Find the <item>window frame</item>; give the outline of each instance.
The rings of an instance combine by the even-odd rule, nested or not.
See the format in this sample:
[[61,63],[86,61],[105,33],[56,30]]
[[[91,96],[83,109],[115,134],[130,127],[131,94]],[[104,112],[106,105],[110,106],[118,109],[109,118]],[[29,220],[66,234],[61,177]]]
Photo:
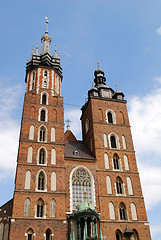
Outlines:
[[[107,109],[109,110],[106,110],[106,122],[109,124],[116,124],[116,116],[115,112],[111,109]],[[109,122],[108,113],[111,113],[112,118],[112,122],[113,123]]]
[[70,209],[71,213],[73,209],[74,209],[73,206],[73,190],[72,177],[75,171],[77,171],[77,170],[82,168],[83,169],[89,174],[91,181],[91,201],[93,206],[95,206],[96,205],[95,200],[95,188],[94,179],[92,174],[89,169],[81,165],[78,166],[74,168],[73,169],[70,174]]

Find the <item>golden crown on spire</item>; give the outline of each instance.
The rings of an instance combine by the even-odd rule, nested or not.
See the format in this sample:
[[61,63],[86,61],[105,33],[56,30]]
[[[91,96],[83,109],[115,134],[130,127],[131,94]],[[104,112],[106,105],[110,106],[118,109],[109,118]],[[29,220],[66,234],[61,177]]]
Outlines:
[[49,20],[48,22],[48,17],[45,17],[46,21],[46,28],[45,37],[44,35],[41,39],[41,42],[48,41],[50,44],[51,42],[51,38],[48,34],[48,26]]

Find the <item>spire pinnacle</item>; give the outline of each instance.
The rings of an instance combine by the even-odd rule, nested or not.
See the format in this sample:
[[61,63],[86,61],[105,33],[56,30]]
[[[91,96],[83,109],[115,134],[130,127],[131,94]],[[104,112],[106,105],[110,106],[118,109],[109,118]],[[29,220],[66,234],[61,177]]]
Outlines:
[[99,61],[97,61],[98,69],[99,67]]
[[41,54],[39,55],[42,55],[46,53],[50,54],[50,50],[49,45],[51,42],[51,38],[48,34],[48,26],[49,20],[48,22],[48,17],[45,17],[46,21],[46,29],[45,34],[41,39],[42,45]]

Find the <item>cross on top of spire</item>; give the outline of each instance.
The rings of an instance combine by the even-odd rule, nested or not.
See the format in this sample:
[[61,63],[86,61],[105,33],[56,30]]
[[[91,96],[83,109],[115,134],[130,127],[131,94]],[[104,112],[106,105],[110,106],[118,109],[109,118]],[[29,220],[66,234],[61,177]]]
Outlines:
[[67,124],[67,130],[70,130],[70,126],[69,123],[72,122],[68,119],[66,120]]

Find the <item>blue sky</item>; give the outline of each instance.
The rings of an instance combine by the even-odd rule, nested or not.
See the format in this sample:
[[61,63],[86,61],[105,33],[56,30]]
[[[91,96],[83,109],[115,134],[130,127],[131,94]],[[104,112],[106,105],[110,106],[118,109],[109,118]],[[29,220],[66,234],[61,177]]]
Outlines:
[[[130,121],[132,127],[133,139],[147,208],[148,218],[150,222],[153,240],[160,240],[161,226],[161,152],[160,144],[161,140],[161,36],[161,1],[139,0],[118,1],[116,0],[48,0],[44,1],[40,0],[7,0],[1,2],[0,9],[0,27],[1,31],[0,46],[0,54],[1,58],[0,71],[0,106],[1,110],[0,119],[0,130],[1,134],[0,147],[0,179],[1,183],[0,188],[1,193],[0,201],[0,205],[11,198],[13,194],[15,169],[18,145],[19,129],[21,120],[22,110],[25,88],[24,77],[25,79],[25,66],[27,57],[30,57],[32,46],[36,47],[36,41],[38,41],[40,53],[41,45],[40,40],[45,31],[45,16],[49,16],[49,34],[52,38],[50,50],[54,54],[54,45],[57,44],[57,48],[60,53],[63,69],[62,96],[63,94],[65,105],[65,118],[70,117],[71,121],[71,129],[78,138],[81,138],[80,121],[79,122],[80,108],[84,102],[84,96],[92,85],[93,73],[99,60],[100,67],[104,69],[106,76],[108,85],[116,90],[116,80],[118,83],[118,88],[123,91],[128,102],[128,106]],[[74,103],[75,106],[67,105]]]

